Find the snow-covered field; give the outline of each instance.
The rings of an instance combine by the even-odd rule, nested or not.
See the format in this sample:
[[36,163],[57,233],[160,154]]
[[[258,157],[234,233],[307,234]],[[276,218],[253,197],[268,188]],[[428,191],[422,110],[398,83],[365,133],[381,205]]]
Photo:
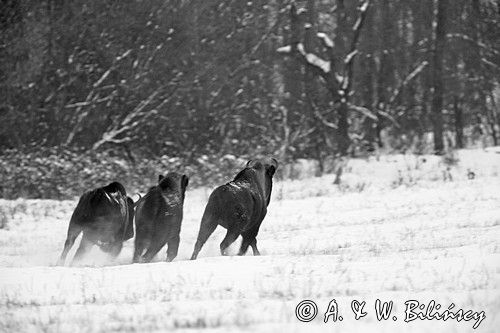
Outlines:
[[[65,332],[82,331],[159,331],[208,329],[214,331],[310,332],[315,331],[427,331],[470,332],[476,320],[420,321],[404,322],[406,300],[416,300],[426,304],[433,299],[445,309],[454,303],[453,312],[459,308],[485,313],[486,317],[476,330],[480,332],[499,331],[500,320],[500,153],[475,150],[457,152],[458,164],[450,167],[440,158],[432,156],[382,156],[378,160],[351,160],[344,172],[342,185],[335,186],[331,175],[294,181],[276,182],[268,214],[260,230],[258,241],[262,256],[224,257],[219,256],[219,244],[225,233],[220,226],[206,244],[197,261],[188,261],[196,238],[202,212],[211,189],[187,190],[179,255],[173,263],[164,263],[165,249],[153,264],[130,264],[134,241],[127,242],[117,262],[110,262],[98,249],[94,249],[83,267],[54,267],[63,245],[68,223],[75,201],[32,200],[0,201],[0,219],[8,225],[0,231],[0,331],[12,332],[31,331]],[[312,322],[302,323],[295,316],[296,305],[303,299],[313,300],[318,306],[318,315]],[[377,321],[374,309],[375,299],[395,302],[390,320]],[[343,321],[323,323],[323,317],[332,298],[337,302]],[[356,320],[350,306],[353,300],[366,301],[366,317]],[[467,179],[468,170],[475,173],[475,179]],[[234,254],[239,246],[239,240],[231,247]]]

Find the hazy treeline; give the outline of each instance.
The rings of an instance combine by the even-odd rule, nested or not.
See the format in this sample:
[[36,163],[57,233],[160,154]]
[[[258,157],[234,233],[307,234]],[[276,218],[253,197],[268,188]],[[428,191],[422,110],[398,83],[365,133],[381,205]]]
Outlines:
[[500,138],[499,90],[500,64],[500,10],[497,2],[480,0],[383,0],[367,2],[350,0],[258,1],[121,0],[117,1],[83,0],[2,0],[0,14],[0,148],[22,151],[28,147],[64,147],[86,151],[111,149],[117,154],[133,160],[167,155],[192,160],[203,154],[214,156],[271,153],[284,160],[303,157],[321,160],[328,156],[375,149],[385,143],[400,149],[418,143],[425,133],[434,132],[434,150],[440,154],[448,143],[458,147],[466,145],[474,136],[485,136],[494,145]]

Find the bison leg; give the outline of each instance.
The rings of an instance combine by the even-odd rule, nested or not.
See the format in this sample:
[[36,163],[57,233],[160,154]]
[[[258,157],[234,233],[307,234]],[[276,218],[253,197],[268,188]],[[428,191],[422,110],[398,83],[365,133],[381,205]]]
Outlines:
[[246,252],[249,246],[251,246],[253,251],[254,256],[255,255],[260,255],[260,253],[257,248],[257,243],[256,238],[260,226],[258,226],[243,233],[242,234],[243,241],[242,242],[238,255],[244,255]]
[[128,221],[123,240],[125,241],[126,240],[131,239],[134,235],[134,229],[133,225],[134,217],[134,204],[133,200],[129,197],[127,197],[128,218]]
[[72,246],[73,246],[76,239],[81,232],[82,231],[81,227],[76,224],[71,224],[71,222],[68,229],[67,238],[65,242],[64,247],[64,248],[58,261],[57,265],[64,265],[67,255]]
[[81,260],[85,254],[89,251],[94,244],[94,243],[87,238],[84,233],[81,240],[79,247],[76,252],[74,257],[72,261],[72,264]]
[[176,235],[168,240],[167,244],[168,244],[167,254],[167,258],[166,261],[169,262],[173,261],[173,259],[177,256],[180,239],[179,235]]
[[101,247],[102,250],[107,253],[114,259],[120,254],[123,244],[123,242],[122,241],[118,241],[116,242],[109,245],[110,246]]
[[161,249],[165,244],[165,242],[162,242],[157,240],[153,240],[150,245],[146,252],[142,257],[142,261],[148,263],[146,262],[150,262],[154,257]]
[[249,246],[250,246],[251,240],[247,239],[249,238],[244,236],[246,235],[242,234],[243,239],[241,245],[240,249],[238,253],[239,256],[241,256],[245,255]]
[[220,246],[221,255],[225,256],[227,253],[226,251],[229,246],[238,238],[239,234],[240,233],[236,231],[228,228],[227,233],[225,237],[221,243]]
[[260,253],[257,247],[257,242],[255,238],[254,238],[253,242],[250,243],[250,245],[252,248],[254,256],[260,256]]
[[134,263],[138,263],[141,262],[143,253],[145,249],[149,248],[149,241],[142,239],[136,235],[135,243],[135,247],[134,251],[133,260]]
[[202,248],[206,241],[216,228],[218,224],[215,220],[204,215],[201,223],[200,228],[197,239],[192,256],[191,255],[191,260],[195,260],[197,257]]
[[152,235],[151,237],[152,231],[143,226],[148,224],[142,219],[136,219],[136,227],[135,234],[134,249],[133,262],[138,263],[142,261],[142,256],[144,252],[150,246]]

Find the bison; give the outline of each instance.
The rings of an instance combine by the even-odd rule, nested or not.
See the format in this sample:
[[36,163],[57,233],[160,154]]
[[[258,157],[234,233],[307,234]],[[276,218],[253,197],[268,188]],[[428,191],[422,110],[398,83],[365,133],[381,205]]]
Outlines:
[[267,212],[267,207],[270,201],[272,186],[272,178],[278,166],[278,161],[272,157],[266,159],[250,160],[244,169],[237,174],[234,180],[215,189],[210,196],[203,215],[197,239],[191,259],[196,259],[202,247],[208,238],[219,225],[227,229],[227,233],[220,245],[221,254],[226,255],[227,248],[241,235],[243,239],[238,255],[244,255],[250,245],[254,255],[260,255],[256,239],[260,226]]
[[189,182],[189,178],[185,175],[181,175],[175,172],[170,172],[165,177],[160,174],[158,185],[151,188],[145,196],[139,200],[136,207],[135,218],[136,228],[135,249],[133,259],[134,262],[150,262],[165,244],[168,244],[167,255],[167,262],[172,261],[177,255],[180,239],[179,235],[183,216],[183,206],[186,188]]
[[57,265],[64,265],[68,253],[79,234],[83,232],[82,239],[73,259],[73,262],[80,260],[83,256],[93,245],[97,245],[104,251],[115,257],[121,252],[123,242],[133,237],[134,233],[133,224],[133,200],[127,196],[125,189],[121,183],[112,181],[109,185],[86,192],[80,198],[70,220],[67,236],[62,253]]

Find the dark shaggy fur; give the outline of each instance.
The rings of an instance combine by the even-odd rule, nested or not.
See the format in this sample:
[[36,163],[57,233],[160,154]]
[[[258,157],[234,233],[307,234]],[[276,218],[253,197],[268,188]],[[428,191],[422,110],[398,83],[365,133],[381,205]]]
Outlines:
[[267,207],[270,201],[272,186],[272,178],[279,164],[275,158],[249,161],[246,168],[239,172],[234,180],[215,189],[210,196],[203,215],[197,240],[191,259],[196,259],[202,247],[208,238],[219,224],[227,229],[227,233],[220,246],[221,254],[226,255],[226,249],[241,235],[243,239],[238,255],[244,255],[250,245],[252,247],[254,255],[259,255],[256,238],[261,224],[267,212]]
[[133,201],[127,196],[123,185],[118,182],[113,182],[106,186],[84,193],[81,197],[72,215],[69,225],[67,236],[61,256],[58,264],[63,265],[67,255],[79,234],[83,231],[83,234],[80,245],[75,254],[73,261],[79,260],[94,244],[99,246],[102,250],[110,254],[115,257],[120,253],[123,241],[132,238],[134,233],[133,226]]
[[168,244],[167,257],[167,261],[171,261],[176,257],[180,240],[179,236],[180,232],[183,215],[183,206],[185,191],[190,179],[185,175],[181,175],[172,171],[164,177],[160,175],[158,185],[151,188],[148,192],[137,204],[135,215],[136,227],[136,233],[134,257],[134,262],[150,262],[166,243]]

